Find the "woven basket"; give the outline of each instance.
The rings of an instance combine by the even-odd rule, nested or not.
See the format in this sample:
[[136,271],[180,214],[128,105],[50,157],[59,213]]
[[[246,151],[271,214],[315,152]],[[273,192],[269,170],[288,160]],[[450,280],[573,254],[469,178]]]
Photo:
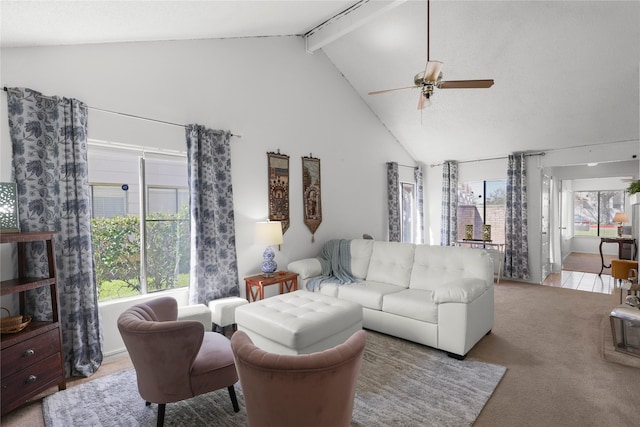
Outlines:
[[20,332],[30,324],[31,320],[31,316],[21,316],[23,315],[12,316],[9,310],[1,306],[0,309],[6,311],[9,315],[6,317],[0,318],[0,333],[5,334]]

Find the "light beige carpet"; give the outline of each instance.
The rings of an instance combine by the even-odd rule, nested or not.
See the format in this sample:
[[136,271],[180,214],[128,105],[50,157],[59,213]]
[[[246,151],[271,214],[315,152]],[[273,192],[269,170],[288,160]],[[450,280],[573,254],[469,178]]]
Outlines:
[[507,373],[476,421],[475,426],[635,426],[638,421],[636,412],[629,403],[640,390],[640,369],[605,360],[603,348],[603,323],[613,307],[617,306],[619,296],[546,286],[505,282],[495,286],[495,325],[492,334],[480,341],[469,354],[478,359],[507,366]]

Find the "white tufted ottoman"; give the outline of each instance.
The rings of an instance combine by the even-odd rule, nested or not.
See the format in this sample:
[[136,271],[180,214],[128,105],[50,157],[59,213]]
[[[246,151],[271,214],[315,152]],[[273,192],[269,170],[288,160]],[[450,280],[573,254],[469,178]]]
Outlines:
[[211,315],[211,319],[214,326],[220,329],[221,333],[225,335],[227,326],[231,326],[234,327],[236,323],[235,318],[235,311],[237,307],[249,303],[246,299],[238,297],[227,297],[210,301],[208,305]]
[[204,325],[205,331],[212,331],[211,315],[211,311],[206,305],[202,304],[195,304],[197,305],[179,306],[178,309],[178,320],[195,320],[199,321]]
[[266,351],[281,354],[306,354],[321,351],[343,343],[355,332],[362,329],[362,306],[353,302],[303,290],[298,290],[237,307],[235,314],[238,329],[247,333],[255,345]]

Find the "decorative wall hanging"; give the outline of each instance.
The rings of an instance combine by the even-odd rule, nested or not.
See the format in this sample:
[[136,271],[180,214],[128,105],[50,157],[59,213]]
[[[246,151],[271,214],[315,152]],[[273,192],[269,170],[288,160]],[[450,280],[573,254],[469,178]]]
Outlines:
[[310,153],[310,157],[302,157],[303,198],[304,222],[310,230],[312,234],[312,242],[315,241],[314,235],[322,220],[321,193],[320,159],[313,158]]
[[282,232],[285,233],[289,227],[290,222],[289,211],[289,156],[282,154],[281,155],[279,149],[277,153],[267,152],[268,160],[269,203],[269,220],[274,221],[280,221],[282,224]]

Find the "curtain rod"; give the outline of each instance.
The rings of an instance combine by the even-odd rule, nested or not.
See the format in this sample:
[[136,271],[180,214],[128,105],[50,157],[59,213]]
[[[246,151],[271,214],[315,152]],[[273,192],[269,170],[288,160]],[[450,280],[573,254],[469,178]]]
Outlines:
[[[99,108],[95,107],[87,106],[88,109],[91,110],[109,113],[142,120],[148,121],[175,126],[186,128],[187,125],[176,123],[155,119],[140,116],[131,114],[114,111]],[[230,135],[233,137],[241,138],[243,136],[231,133]],[[8,88],[5,86],[3,86],[3,90],[8,93]]]
[[[507,157],[509,156],[500,156],[502,157],[498,157],[479,159],[473,160],[459,161],[458,164],[467,163],[496,160],[505,159],[509,158]],[[544,152],[539,152],[537,153],[525,153],[525,157],[534,156],[544,156],[547,154]],[[437,164],[431,164],[430,167],[435,167],[440,166],[443,164],[441,163]]]

